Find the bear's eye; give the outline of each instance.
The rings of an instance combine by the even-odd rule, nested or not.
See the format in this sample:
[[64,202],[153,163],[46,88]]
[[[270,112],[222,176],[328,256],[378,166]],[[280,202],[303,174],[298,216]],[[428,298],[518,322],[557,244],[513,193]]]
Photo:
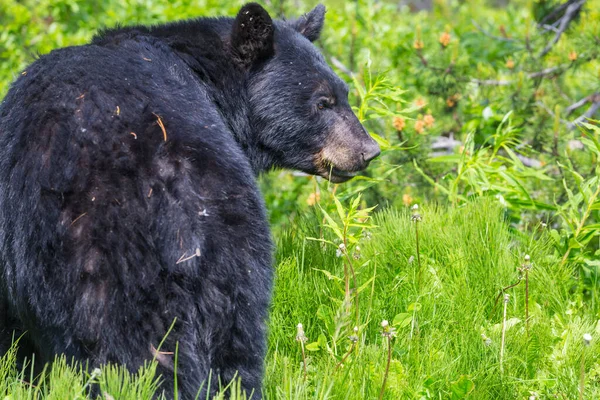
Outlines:
[[321,99],[317,104],[317,108],[320,110],[327,109],[325,108],[330,108],[331,106],[330,102],[326,99]]

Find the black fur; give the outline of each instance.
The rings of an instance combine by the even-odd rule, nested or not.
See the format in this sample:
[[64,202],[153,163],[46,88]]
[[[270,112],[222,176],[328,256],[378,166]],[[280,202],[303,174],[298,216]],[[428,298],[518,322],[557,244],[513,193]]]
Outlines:
[[[27,332],[20,343],[25,353],[35,351],[37,363],[51,361],[57,353],[98,366],[112,361],[136,370],[143,362],[157,356],[167,396],[172,397],[173,356],[155,351],[175,317],[176,324],[160,351],[172,353],[179,342],[177,377],[182,399],[193,398],[212,368],[214,391],[217,377],[225,384],[238,372],[244,387],[259,399],[272,277],[272,245],[264,207],[254,176],[268,168],[287,167],[322,174],[325,165],[341,174],[328,176],[337,182],[350,178],[344,174],[364,168],[378,151],[348,107],[346,86],[331,70],[309,40],[321,31],[323,8],[318,8],[309,30],[297,30],[296,23],[273,21],[262,7],[248,3],[235,18],[199,19],[152,27],[125,27],[103,31],[87,45],[56,50],[31,64],[14,83],[0,107],[0,353],[4,353],[13,336]],[[330,138],[344,131],[345,161],[325,160],[320,154]],[[318,102],[323,96],[331,101],[324,110]]]
[[302,16],[295,21],[291,22],[292,27],[312,42],[313,42],[319,38],[324,22],[325,14],[326,10],[323,5],[319,5],[310,12]]

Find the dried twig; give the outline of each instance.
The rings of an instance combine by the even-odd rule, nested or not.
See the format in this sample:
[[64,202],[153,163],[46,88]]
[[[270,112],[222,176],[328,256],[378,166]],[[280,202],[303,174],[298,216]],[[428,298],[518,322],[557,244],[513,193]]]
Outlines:
[[157,118],[157,122],[162,131],[164,140],[166,143],[167,139],[167,133],[163,122],[160,116],[155,113],[153,113]]
[[86,215],[87,215],[87,212],[84,212],[84,213],[80,215],[71,222],[70,226],[72,226],[80,219]]
[[346,360],[350,354],[354,351],[355,345],[355,343],[352,343],[350,348],[345,354],[335,367],[334,370],[334,371],[336,370],[343,365]]
[[174,352],[169,352],[161,351],[157,350],[151,343],[150,347],[151,353],[154,359],[160,364],[164,366],[171,367],[173,363],[171,359],[167,356],[171,356],[174,355]]
[[490,314],[490,317],[493,316],[495,310],[498,303],[498,301],[503,294],[505,294],[505,291],[516,286],[521,283],[522,279],[523,278],[519,277],[518,281],[513,284],[512,284],[501,289],[501,290],[497,297],[496,297],[494,305]]
[[200,249],[198,247],[195,252],[195,253],[190,256],[186,257],[186,252],[182,255],[176,263],[177,264],[190,260],[196,257],[200,257],[201,255]]

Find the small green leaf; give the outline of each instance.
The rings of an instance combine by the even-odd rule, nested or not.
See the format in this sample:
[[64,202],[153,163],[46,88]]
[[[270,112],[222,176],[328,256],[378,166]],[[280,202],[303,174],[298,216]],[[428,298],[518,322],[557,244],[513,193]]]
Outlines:
[[376,141],[381,148],[382,150],[386,150],[390,148],[391,146],[390,142],[388,140],[377,134],[372,132],[369,132],[370,136]]
[[333,197],[337,212],[339,217],[341,221],[344,221],[346,216],[346,213],[343,206],[337,197],[337,196],[334,195]]
[[410,325],[414,316],[410,313],[400,313],[395,316],[393,320],[392,325],[398,327],[398,329],[401,329],[406,327]]
[[466,398],[475,388],[475,385],[468,375],[461,375],[458,380],[452,383],[450,387],[452,393],[451,400],[457,400]]
[[326,270],[313,268],[313,270],[321,272],[330,280],[342,281],[343,279],[338,277],[334,275],[330,272]]
[[343,240],[343,235],[341,230],[338,225],[329,215],[325,210],[321,208],[322,211],[324,216],[327,221],[327,225],[330,229],[334,230],[333,231],[340,240]]
[[306,350],[314,352],[314,351],[318,351],[321,349],[319,343],[317,342],[311,342],[313,343],[306,344],[305,347]]
[[320,347],[323,348],[327,348],[327,340],[326,336],[322,333],[321,333],[318,338],[317,342],[318,342]]

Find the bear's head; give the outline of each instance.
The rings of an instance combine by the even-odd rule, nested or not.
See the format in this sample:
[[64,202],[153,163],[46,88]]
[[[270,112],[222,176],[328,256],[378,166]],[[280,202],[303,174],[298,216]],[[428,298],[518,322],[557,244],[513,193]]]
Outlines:
[[242,8],[234,21],[231,36],[231,45],[239,64],[248,70],[247,88],[249,99],[249,111],[253,133],[253,144],[262,154],[265,166],[295,169],[324,177],[335,183],[347,181],[367,167],[370,161],[380,154],[379,145],[372,139],[354,114],[348,101],[348,86],[331,69],[322,55],[313,44],[319,37],[324,24],[325,7],[320,5],[297,20],[287,21],[272,21],[267,11],[258,4],[250,3]]

